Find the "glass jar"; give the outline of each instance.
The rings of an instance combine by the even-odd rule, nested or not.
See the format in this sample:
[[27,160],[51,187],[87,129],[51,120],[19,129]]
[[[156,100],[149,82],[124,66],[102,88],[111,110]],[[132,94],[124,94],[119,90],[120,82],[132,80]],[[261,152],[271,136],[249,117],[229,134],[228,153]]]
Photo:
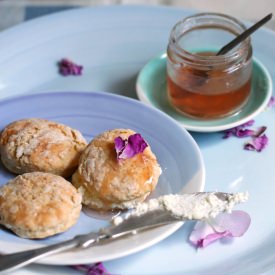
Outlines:
[[177,23],[172,29],[167,50],[167,83],[168,97],[171,104],[174,108],[185,115],[199,119],[214,119],[237,114],[243,107],[247,103],[250,93],[252,70],[252,49],[249,37],[224,55],[216,55],[217,52],[225,45],[246,29],[244,25],[236,19],[226,15],[214,13],[201,13],[189,17]]

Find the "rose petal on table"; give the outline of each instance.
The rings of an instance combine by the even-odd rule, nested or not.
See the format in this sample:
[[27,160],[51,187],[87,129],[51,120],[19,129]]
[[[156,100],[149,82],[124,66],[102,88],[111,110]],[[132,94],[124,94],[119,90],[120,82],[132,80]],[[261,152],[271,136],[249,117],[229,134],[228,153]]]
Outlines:
[[192,232],[189,237],[189,241],[196,247],[199,248],[203,248],[207,246],[213,242],[228,235],[228,232],[224,231],[225,232],[216,232],[214,231],[212,226],[206,222],[200,221],[198,222],[197,222]]
[[254,136],[256,132],[254,130],[248,129],[238,129],[235,134],[236,138],[237,137],[243,138],[242,137]]
[[261,136],[266,130],[268,128],[265,126],[260,127],[257,131],[256,131],[254,136],[257,137]]
[[249,142],[244,145],[244,149],[247,150],[261,152],[268,144],[268,138],[264,133],[264,135],[257,137],[253,138],[252,141]]
[[222,213],[215,218],[214,221],[215,223],[211,225],[213,226],[215,231],[219,232],[220,229],[229,231],[233,238],[234,237],[240,237],[246,232],[250,225],[251,221],[249,214],[243,211],[239,210],[235,210],[230,213]]
[[275,97],[272,96],[268,104],[268,107],[272,107],[275,106]]
[[79,65],[78,65],[70,60],[66,58],[62,58],[60,62],[58,62],[59,70],[60,74],[64,76],[73,75],[77,76],[82,74],[83,66]]
[[[253,125],[255,121],[253,120],[249,120],[249,121],[245,123],[230,129],[226,130],[224,135],[223,138],[226,139],[230,137],[231,136],[241,137],[250,136],[254,134],[254,130],[244,129],[245,127],[249,127]],[[253,132],[250,132],[251,131]]]
[[207,246],[217,240],[226,237],[239,237],[243,235],[247,230],[251,222],[250,216],[244,211],[235,210],[230,213],[223,213],[219,214],[216,218],[211,220],[210,223],[201,221],[197,222],[194,228],[189,237],[189,241],[198,248],[203,248]]
[[73,268],[77,270],[85,272],[85,274],[90,275],[111,275],[100,261],[99,263],[97,263],[89,265],[78,265],[70,266]]
[[110,275],[110,274],[107,270],[102,263],[97,263],[93,265],[89,268],[89,269],[87,273],[87,275]]

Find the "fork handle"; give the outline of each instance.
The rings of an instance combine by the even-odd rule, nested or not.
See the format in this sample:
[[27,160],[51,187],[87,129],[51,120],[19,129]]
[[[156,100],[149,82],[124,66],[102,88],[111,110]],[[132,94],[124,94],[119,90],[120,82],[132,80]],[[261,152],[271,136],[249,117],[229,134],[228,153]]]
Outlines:
[[36,249],[29,250],[21,252],[4,255],[0,256],[0,274],[3,272],[9,272],[32,263],[37,260],[50,255],[68,250],[68,249],[72,249],[78,245],[78,241],[76,239],[72,239],[72,240],[65,241],[60,243],[51,245],[49,246]]

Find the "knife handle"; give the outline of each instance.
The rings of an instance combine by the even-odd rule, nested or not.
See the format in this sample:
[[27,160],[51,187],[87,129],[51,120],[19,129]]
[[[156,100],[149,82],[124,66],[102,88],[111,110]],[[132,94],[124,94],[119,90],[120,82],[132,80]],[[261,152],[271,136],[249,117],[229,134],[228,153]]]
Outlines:
[[60,243],[36,249],[29,250],[21,252],[4,255],[0,256],[0,274],[3,272],[14,271],[14,270],[27,265],[33,262],[46,256],[48,256],[57,253],[62,252],[75,247],[78,245],[78,241],[76,239],[72,239],[72,240],[65,241]]

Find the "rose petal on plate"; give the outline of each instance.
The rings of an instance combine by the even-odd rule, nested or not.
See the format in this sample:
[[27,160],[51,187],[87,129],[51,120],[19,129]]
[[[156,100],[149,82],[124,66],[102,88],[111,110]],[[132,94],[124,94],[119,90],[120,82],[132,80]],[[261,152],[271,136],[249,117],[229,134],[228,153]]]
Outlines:
[[238,210],[236,210],[231,213],[223,213],[219,214],[216,218],[208,222],[201,221],[197,222],[194,228],[189,237],[189,241],[198,248],[203,248],[217,240],[226,237],[239,237],[243,235],[247,230],[251,222],[250,216],[246,212]]

